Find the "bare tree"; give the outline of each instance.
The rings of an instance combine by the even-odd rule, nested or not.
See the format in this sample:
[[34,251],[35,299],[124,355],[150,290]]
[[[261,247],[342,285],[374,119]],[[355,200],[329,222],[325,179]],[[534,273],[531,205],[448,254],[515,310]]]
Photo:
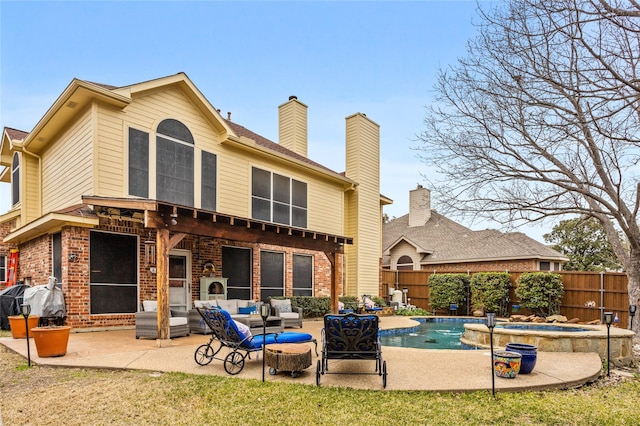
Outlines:
[[[613,249],[629,278],[629,301],[635,304],[640,298],[640,232],[638,220],[640,180],[640,4],[633,0],[513,0],[488,10],[478,9],[481,19],[477,37],[469,41],[467,55],[449,68],[440,70],[435,101],[427,110],[420,154],[427,164],[436,166],[443,180],[430,183],[444,210],[475,215],[513,226],[565,215],[585,215],[596,218],[602,225]],[[620,238],[619,229],[626,238],[626,243]]]

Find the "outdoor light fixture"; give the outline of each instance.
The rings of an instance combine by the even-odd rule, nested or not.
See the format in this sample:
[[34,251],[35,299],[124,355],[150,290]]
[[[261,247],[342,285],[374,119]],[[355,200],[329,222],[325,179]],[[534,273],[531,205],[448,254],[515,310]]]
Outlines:
[[493,331],[496,324],[495,318],[496,314],[492,312],[488,312],[486,315],[486,324],[489,329],[490,335],[490,353],[491,363],[492,385],[492,394],[495,398],[495,378],[493,360]]
[[171,219],[170,221],[171,225],[177,225],[178,222],[177,221],[178,214],[177,213],[174,213],[170,214]]
[[266,335],[266,322],[268,317],[270,313],[270,307],[268,303],[262,303],[260,307],[260,314],[262,318],[263,322],[263,335],[262,356],[263,354],[262,361],[262,382],[266,381],[265,380],[265,357]]
[[604,312],[604,321],[607,327],[607,376],[610,376],[610,329],[613,319],[613,312]]
[[629,324],[629,329],[631,330],[633,326],[633,319],[636,313],[637,309],[637,305],[630,305],[629,308],[629,319],[630,317]]
[[30,357],[29,331],[28,322],[28,318],[30,314],[31,310],[31,308],[30,304],[21,304],[21,312],[23,316],[25,321],[26,336],[27,346],[28,360],[28,364],[29,368],[31,366]]

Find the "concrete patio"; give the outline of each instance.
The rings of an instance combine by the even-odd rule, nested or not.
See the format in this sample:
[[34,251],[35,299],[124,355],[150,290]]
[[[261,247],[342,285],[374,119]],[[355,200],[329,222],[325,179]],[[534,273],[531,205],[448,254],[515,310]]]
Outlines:
[[[209,336],[198,334],[172,339],[168,347],[159,348],[154,339],[135,339],[133,328],[123,330],[72,332],[69,341],[67,354],[61,357],[45,358],[38,357],[33,339],[30,339],[31,360],[34,364],[61,367],[69,367],[147,370],[153,372],[181,372],[193,374],[210,374],[243,379],[262,379],[262,357],[256,360],[256,352],[246,363],[241,373],[235,376],[228,375],[223,368],[223,362],[215,359],[208,366],[200,366],[193,360],[196,347],[209,341]],[[383,347],[383,358],[387,362],[388,376],[387,390],[453,391],[458,392],[481,390],[491,390],[491,362],[488,350],[434,350],[390,347]],[[495,378],[496,392],[571,388],[593,381],[601,374],[602,365],[599,355],[592,353],[539,352],[536,367],[530,375],[519,375],[514,379]],[[382,390],[382,379],[377,375],[355,375],[327,374],[321,377],[321,386],[338,386],[361,389]],[[267,381],[315,385],[315,369],[318,358],[313,351],[313,364],[296,378],[284,371],[271,376],[267,369],[265,376]],[[330,371],[374,371],[374,363],[366,361],[329,361]],[[416,323],[407,317],[381,317],[381,329],[410,327]],[[24,339],[9,338],[0,338],[0,344],[27,358],[27,346]],[[302,329],[287,329],[287,331],[300,331],[310,333],[317,339],[320,351],[322,320],[305,321]]]

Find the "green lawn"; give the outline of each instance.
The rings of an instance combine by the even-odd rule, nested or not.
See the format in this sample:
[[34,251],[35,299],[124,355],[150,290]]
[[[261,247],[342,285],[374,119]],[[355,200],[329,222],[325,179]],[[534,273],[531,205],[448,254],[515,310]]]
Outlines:
[[241,425],[469,425],[635,425],[639,424],[638,398],[640,394],[640,378],[636,377],[614,385],[594,385],[575,390],[540,392],[499,393],[494,400],[489,391],[464,394],[373,390],[368,391],[267,382],[227,377],[148,372],[36,367],[28,368],[23,358],[0,347],[0,401],[2,419],[6,425],[30,424],[43,425],[153,424],[190,425],[210,424]]

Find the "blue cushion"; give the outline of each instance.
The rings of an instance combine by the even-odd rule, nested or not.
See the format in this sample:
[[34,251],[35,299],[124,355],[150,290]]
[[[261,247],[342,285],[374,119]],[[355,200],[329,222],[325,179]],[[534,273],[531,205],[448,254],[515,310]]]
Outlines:
[[308,342],[313,341],[313,337],[311,334],[294,332],[281,332],[283,333],[260,335],[254,335],[250,343],[251,348],[258,348],[262,347],[263,343],[267,344],[284,343],[297,343]]
[[256,312],[256,306],[249,306],[247,307],[238,307],[238,313],[240,314],[244,314],[246,315],[251,314]]

